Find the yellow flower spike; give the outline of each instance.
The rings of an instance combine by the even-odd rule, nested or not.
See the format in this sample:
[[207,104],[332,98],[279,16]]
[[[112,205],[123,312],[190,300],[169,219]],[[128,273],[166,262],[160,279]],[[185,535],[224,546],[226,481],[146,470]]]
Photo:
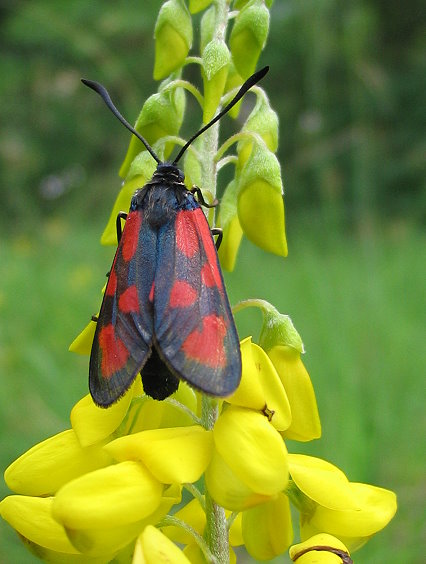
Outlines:
[[287,394],[291,409],[292,419],[290,426],[283,434],[284,438],[301,441],[307,441],[321,437],[321,426],[315,394],[309,375],[302,361],[300,352],[292,347],[286,346],[275,346],[268,351],[268,355],[275,367]]
[[96,328],[96,321],[90,320],[88,324],[78,336],[72,342],[69,347],[69,351],[72,352],[83,355],[90,355]]
[[54,518],[67,529],[74,530],[113,528],[134,523],[146,517],[155,511],[160,504],[163,490],[163,486],[142,464],[131,461],[126,461],[112,466],[91,472],[66,484],[57,492],[52,509]]
[[71,424],[77,436],[81,446],[85,447],[96,443],[102,441],[107,438],[116,430],[123,420],[129,408],[130,403],[132,399],[141,389],[140,379],[138,377],[127,393],[107,409],[101,408],[95,405],[89,393],[76,403],[71,411]]
[[281,554],[287,550],[293,539],[293,532],[289,502],[287,496],[280,492],[276,498],[266,503],[245,511],[242,513],[242,530],[244,543],[249,554],[254,558],[258,560],[269,560]]
[[266,146],[256,143],[253,148],[249,159],[242,169],[238,179],[239,190],[238,197],[238,215],[242,229],[249,240],[266,251],[285,257],[288,252],[285,231],[283,193],[280,166],[276,157]]
[[86,473],[106,466],[111,463],[111,457],[99,446],[94,446],[82,448],[73,429],[60,433],[34,446],[12,463],[6,470],[4,476],[7,485],[14,492],[30,496],[46,496],[54,494],[59,488],[69,481]]
[[150,525],[145,528],[143,532],[139,537],[136,543],[132,564],[184,564],[190,564],[190,561],[177,546],[160,531]]
[[212,454],[213,442],[211,431],[207,431],[200,426],[189,426],[174,428],[149,430],[122,437],[105,445],[105,450],[118,461],[127,460],[140,460],[159,481],[166,484],[179,483],[191,483],[199,479],[209,463]]
[[191,17],[184,2],[177,0],[169,0],[162,5],[156,22],[154,34],[155,40],[155,53],[154,76],[154,80],[161,80],[183,65],[192,43],[193,38],[192,23]]
[[215,448],[237,477],[254,492],[266,496],[274,495],[286,488],[288,477],[287,450],[281,437],[263,414],[245,408],[230,406],[219,416],[213,430]]
[[[164,82],[158,93],[152,95],[146,100],[136,121],[135,128],[148,142],[152,146],[163,137],[177,135],[183,120],[186,99],[184,89],[182,88],[167,89],[167,81]],[[126,178],[129,172],[132,163],[137,155],[146,149],[139,139],[132,135],[126,155],[119,172],[120,177]],[[164,150],[164,158],[167,158],[173,147],[173,143],[166,143]]]
[[345,545],[338,539],[325,533],[322,533],[311,537],[307,540],[301,543],[292,546],[289,551],[290,558],[300,564],[342,564],[342,556],[349,556],[349,552]]
[[250,488],[234,473],[230,467],[218,453],[214,451],[210,464],[205,473],[205,480],[208,491],[216,502],[223,507],[232,511],[241,511],[265,502],[269,500],[271,496],[259,494],[255,492]]
[[263,389],[265,401],[265,406],[269,413],[269,419],[272,425],[279,431],[283,431],[290,426],[292,419],[292,414],[286,392],[275,368],[268,356],[262,348],[252,342],[252,350],[253,360],[258,373],[258,377],[261,383]]
[[314,534],[324,531],[338,537],[351,551],[355,551],[365,544],[370,537],[381,530],[388,524],[395,514],[397,509],[397,502],[395,492],[367,484],[350,482],[348,486],[352,495],[356,500],[356,508],[350,507],[334,510],[321,505],[317,505],[311,518],[301,517],[301,536],[303,540]]
[[234,178],[227,186],[221,199],[218,221],[218,225],[223,229],[223,239],[218,252],[222,268],[229,271],[233,270],[243,233],[238,217],[237,208],[237,194],[238,184]]
[[202,58],[202,71],[204,90],[203,122],[208,123],[213,117],[219,105],[225,86],[230,59],[230,54],[225,42],[214,37],[206,46],[203,51]]
[[310,456],[298,454],[289,454],[288,458],[289,470],[292,478],[298,489],[302,491],[306,496],[320,505],[335,510],[356,510],[360,507],[358,501],[351,488],[348,480],[344,473],[338,468],[332,464],[322,459]]
[[240,75],[246,80],[254,71],[260,54],[265,44],[269,29],[269,12],[264,4],[263,0],[258,0],[243,7],[237,16],[230,36],[229,42],[234,63]]
[[[147,179],[146,175],[137,175],[129,181],[124,183],[118,195],[114,204],[109,218],[107,224],[101,237],[101,245],[117,245],[117,232],[116,221],[119,212],[128,212],[131,199],[136,190],[141,187],[146,183]],[[150,166],[148,170],[155,169],[155,166]],[[148,153],[149,160],[155,162]]]
[[252,337],[247,337],[241,341],[240,345],[242,362],[242,372],[240,384],[235,392],[225,400],[230,404],[249,408],[260,411],[264,409],[266,401],[262,385],[259,378],[259,373],[253,357],[253,348]]
[[[203,535],[206,522],[206,516],[204,511],[197,499],[193,499],[182,508],[172,516],[181,520],[191,527],[202,536]],[[182,544],[189,544],[193,542],[193,537],[189,532],[178,526],[171,525],[162,528],[162,532],[171,540]]]

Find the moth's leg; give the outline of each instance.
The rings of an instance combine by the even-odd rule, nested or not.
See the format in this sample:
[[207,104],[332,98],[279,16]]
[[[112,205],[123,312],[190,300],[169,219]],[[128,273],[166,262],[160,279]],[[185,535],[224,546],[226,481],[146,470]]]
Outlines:
[[211,203],[213,204],[209,204],[205,201],[200,188],[194,185],[190,191],[192,194],[197,195],[198,201],[201,205],[207,208],[212,208],[216,207],[219,203],[217,199],[216,199]]
[[212,236],[217,236],[217,238],[215,242],[216,249],[218,250],[221,244],[223,237],[223,230],[220,228],[212,228],[211,231]]

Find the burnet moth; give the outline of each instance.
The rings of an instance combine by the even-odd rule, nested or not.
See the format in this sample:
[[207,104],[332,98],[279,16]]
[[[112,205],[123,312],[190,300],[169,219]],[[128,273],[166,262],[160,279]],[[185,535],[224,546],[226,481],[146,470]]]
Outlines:
[[[191,143],[233,107],[251,87],[269,71],[267,66],[250,77],[227,106],[184,145],[173,162],[162,162],[146,141],[118,112],[105,88],[96,82],[82,79],[83,83],[97,92],[112,112],[143,144],[158,164],[152,179],[133,194],[128,215],[121,213],[117,219],[118,245],[110,272],[97,322],[89,365],[89,387],[93,400],[98,406],[107,407],[117,401],[128,389],[137,375],[141,373],[144,392],[156,400],[163,400],[177,390],[180,379],[211,396],[225,397],[233,393],[239,385],[241,374],[241,361],[239,340],[225,288],[214,241],[209,225],[200,205],[206,205],[199,188],[187,189],[184,183],[184,174],[176,165]],[[121,234],[121,220],[124,216],[126,220]]]

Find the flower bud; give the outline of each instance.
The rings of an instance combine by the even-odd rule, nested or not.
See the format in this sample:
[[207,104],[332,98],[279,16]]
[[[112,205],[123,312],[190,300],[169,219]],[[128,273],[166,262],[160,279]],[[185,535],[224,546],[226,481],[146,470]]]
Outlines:
[[[151,146],[157,141],[163,137],[177,135],[182,124],[185,107],[185,94],[182,88],[167,89],[167,84],[164,84],[158,93],[154,94],[147,99],[143,106],[135,125],[135,129],[142,135]],[[132,135],[126,156],[120,169],[119,174],[122,178],[126,178],[134,158],[142,151],[146,150],[141,141]],[[164,149],[164,155],[166,159],[173,147],[173,143],[167,143]]]
[[[241,132],[252,132],[261,136],[267,147],[271,151],[275,153],[278,147],[278,117],[275,111],[270,106],[266,95],[259,96],[255,106],[242,128]],[[253,147],[253,142],[249,139],[244,139],[238,142],[237,149],[240,168],[243,167],[250,155]]]
[[204,13],[201,19],[200,26],[200,51],[201,55],[202,55],[207,44],[213,39],[215,30],[216,10],[214,6],[212,6]]
[[189,11],[193,14],[197,13],[203,10],[207,7],[212,3],[212,0],[189,0]]
[[192,20],[185,3],[181,0],[169,0],[162,5],[156,22],[154,34],[155,40],[155,53],[154,80],[160,80],[166,77],[172,72],[182,66],[192,45],[193,34],[192,29]]
[[[232,57],[229,66],[227,79],[225,87],[225,92],[229,92],[235,88],[239,88],[243,84],[244,80],[238,73],[235,67]],[[240,109],[242,103],[241,99],[228,113],[234,120],[238,117]]]
[[237,208],[237,194],[238,184],[234,178],[227,186],[221,199],[218,220],[218,225],[223,229],[223,239],[218,251],[220,262],[223,269],[230,271],[234,269],[236,259],[243,233],[238,217]]
[[239,186],[238,201],[238,215],[241,226],[245,234],[253,243],[267,251],[282,256],[287,256],[287,245],[285,235],[283,191],[280,168],[278,161],[274,154],[268,150],[266,146],[256,144],[253,148],[249,159],[241,171],[238,181]]
[[254,72],[258,59],[267,39],[269,27],[269,12],[264,4],[263,0],[253,0],[244,6],[237,16],[231,33],[229,42],[232,56],[236,69],[245,80]]
[[230,58],[230,54],[228,48],[223,40],[213,39],[206,46],[203,52],[202,59],[202,72],[204,88],[204,98],[203,119],[204,123],[209,122],[213,117],[220,102],[225,86]]
[[193,186],[200,186],[202,183],[202,166],[200,158],[197,151],[201,144],[201,140],[199,137],[188,149],[185,154],[184,159],[184,165],[183,169],[185,176],[185,184],[189,189]]

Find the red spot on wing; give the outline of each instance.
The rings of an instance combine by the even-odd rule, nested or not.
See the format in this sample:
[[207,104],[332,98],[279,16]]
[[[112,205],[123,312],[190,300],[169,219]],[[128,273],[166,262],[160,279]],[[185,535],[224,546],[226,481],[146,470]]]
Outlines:
[[123,232],[121,244],[122,252],[123,259],[127,262],[131,260],[135,253],[138,246],[139,238],[138,237],[142,222],[142,211],[134,211],[129,213],[127,218]]
[[213,239],[210,230],[208,223],[201,209],[199,208],[192,212],[194,221],[197,227],[196,228],[201,236],[202,244],[204,248],[207,260],[202,270],[202,279],[204,284],[209,287],[216,286],[221,290],[223,285],[221,275],[219,270],[217,254]]
[[201,279],[203,283],[206,287],[217,287],[222,290],[222,282],[220,274],[218,268],[216,261],[212,263],[207,261],[202,268],[201,273]]
[[151,288],[149,295],[149,300],[152,304],[154,300],[155,283],[156,282],[153,282]]
[[213,314],[204,317],[202,321],[202,330],[200,331],[197,329],[190,333],[182,345],[182,349],[187,357],[207,366],[214,368],[224,367],[227,361],[226,352],[224,348],[223,341],[227,331],[226,325],[223,318]]
[[197,292],[189,283],[180,280],[176,280],[173,285],[171,290],[169,303],[172,308],[179,307],[188,307],[192,305],[197,299]]
[[[177,212],[175,227],[176,227],[176,243],[177,247],[183,254],[189,258],[192,258],[198,250],[199,246],[199,240],[196,227],[192,217],[197,210],[188,210],[184,211]],[[204,213],[200,210],[201,213]]]
[[136,312],[140,311],[137,289],[135,285],[130,286],[120,295],[118,303],[119,310],[125,313]]
[[115,271],[113,267],[110,273],[107,285],[105,292],[105,295],[110,296],[114,296],[115,293],[117,288],[117,276]]
[[102,377],[108,379],[116,372],[124,367],[129,356],[129,353],[125,345],[121,339],[115,336],[114,326],[110,324],[101,329],[98,336],[99,346],[102,353],[101,369]]

